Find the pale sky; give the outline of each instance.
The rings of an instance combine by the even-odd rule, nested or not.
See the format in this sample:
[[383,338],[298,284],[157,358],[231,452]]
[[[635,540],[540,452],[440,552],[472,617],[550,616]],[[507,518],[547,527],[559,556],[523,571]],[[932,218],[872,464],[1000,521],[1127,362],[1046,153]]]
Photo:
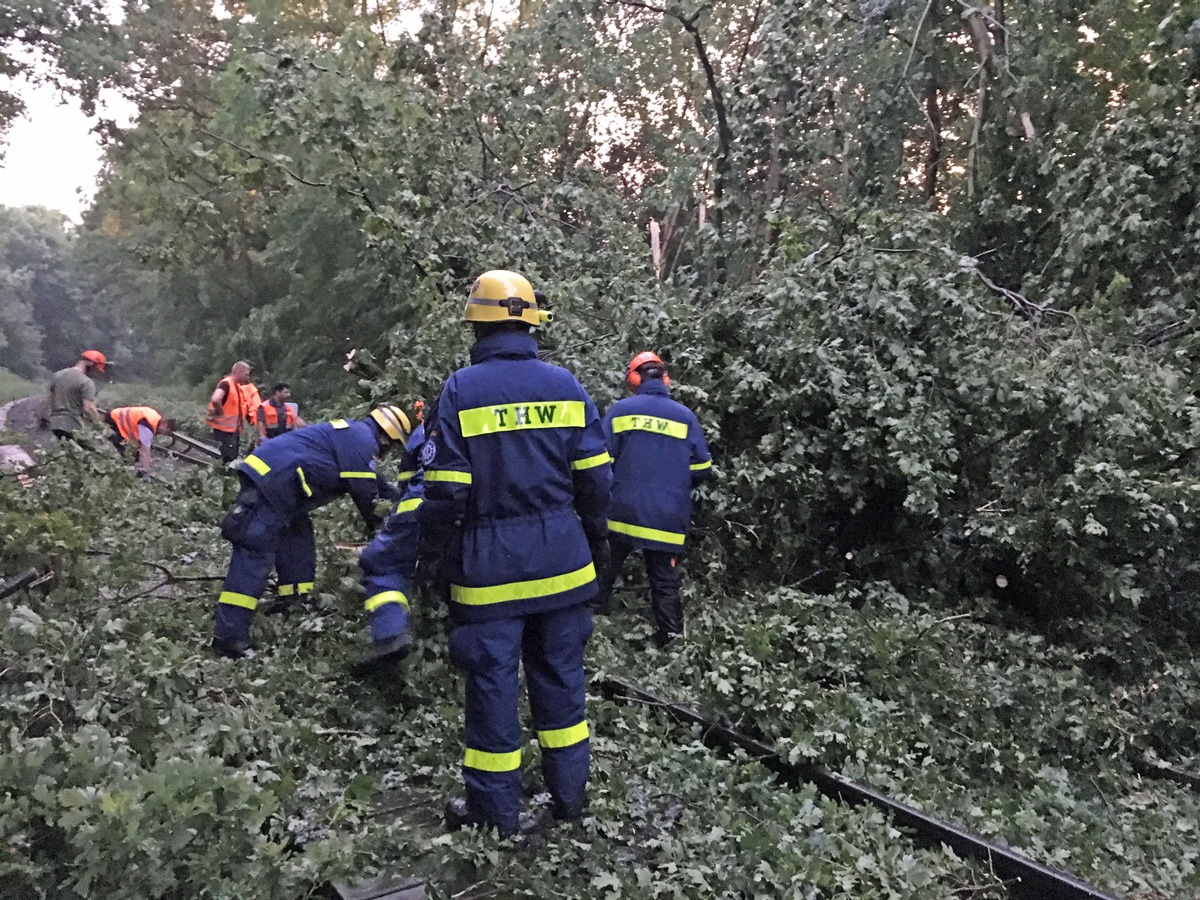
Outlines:
[[[97,190],[96,179],[101,163],[101,152],[98,140],[90,131],[94,122],[83,115],[75,98],[62,98],[52,87],[32,85],[20,79],[0,79],[0,85],[19,93],[27,107],[25,115],[13,124],[4,143],[4,155],[0,162],[0,206],[18,207],[35,205],[61,211],[78,224]],[[106,114],[123,125],[131,124],[136,114],[135,108],[123,99],[111,97]],[[417,2],[401,13],[394,23],[398,29],[414,31],[419,27],[423,3]],[[502,0],[492,4],[492,12],[499,19],[515,17],[517,5],[513,0]],[[116,21],[120,19],[119,3],[107,0],[106,8]],[[224,11],[216,0],[214,12],[221,15]]]
[[0,205],[15,207],[37,205],[61,211],[77,223],[94,195],[101,154],[97,139],[89,130],[92,123],[80,110],[78,102],[69,97],[64,105],[52,87],[15,83],[27,107],[25,116],[14,123],[5,142],[5,156],[0,162]]

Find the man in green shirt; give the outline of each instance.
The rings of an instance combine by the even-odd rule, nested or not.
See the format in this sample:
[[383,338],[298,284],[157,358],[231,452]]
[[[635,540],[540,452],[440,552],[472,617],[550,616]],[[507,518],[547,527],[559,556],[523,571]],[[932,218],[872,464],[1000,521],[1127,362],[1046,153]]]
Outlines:
[[82,428],[83,422],[82,418],[85,414],[93,421],[98,423],[103,419],[95,403],[97,388],[91,377],[97,373],[104,374],[107,358],[98,350],[85,350],[74,366],[55,372],[49,387],[49,425],[53,434],[60,439],[74,439],[76,431]]

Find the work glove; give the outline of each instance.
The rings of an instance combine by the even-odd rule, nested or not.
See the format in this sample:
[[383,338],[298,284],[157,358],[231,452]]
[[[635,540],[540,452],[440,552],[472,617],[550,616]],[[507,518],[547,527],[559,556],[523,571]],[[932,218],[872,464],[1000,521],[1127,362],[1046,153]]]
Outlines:
[[606,535],[589,540],[589,547],[597,578],[602,578],[610,567],[612,558],[609,540]]
[[444,557],[440,555],[432,555],[424,552],[418,560],[413,580],[421,596],[428,601],[450,601],[450,585],[444,574]]

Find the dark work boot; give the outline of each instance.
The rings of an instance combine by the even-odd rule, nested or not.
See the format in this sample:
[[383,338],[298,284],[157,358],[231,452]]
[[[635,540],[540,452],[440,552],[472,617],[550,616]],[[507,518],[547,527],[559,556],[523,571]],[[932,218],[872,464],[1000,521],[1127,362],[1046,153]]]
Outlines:
[[248,658],[253,658],[256,645],[251,639],[239,640],[226,639],[214,636],[211,645],[215,655],[219,658],[237,659]]
[[466,799],[462,797],[452,797],[447,801],[444,811],[446,829],[452,832],[473,826],[483,826],[495,828],[501,837],[527,836],[537,830],[538,823],[529,813],[520,813],[518,829],[507,829],[485,821],[471,812]]
[[261,602],[258,608],[258,612],[263,615],[281,615],[287,618],[296,610],[300,603],[302,598],[293,596],[271,598]]
[[682,632],[677,633],[660,631],[655,634],[655,642],[659,649],[666,649],[670,647],[677,641],[685,636]]
[[386,675],[413,650],[413,640],[411,634],[406,631],[387,639],[374,642],[370,652],[350,666],[351,675],[361,678]]
[[481,824],[481,820],[473,816],[470,812],[465,797],[452,797],[447,800],[444,810],[445,824],[448,831],[457,831],[469,826]]
[[554,820],[558,822],[569,822],[581,820],[587,813],[590,806],[586,793],[581,800],[568,804],[553,800],[551,809]]

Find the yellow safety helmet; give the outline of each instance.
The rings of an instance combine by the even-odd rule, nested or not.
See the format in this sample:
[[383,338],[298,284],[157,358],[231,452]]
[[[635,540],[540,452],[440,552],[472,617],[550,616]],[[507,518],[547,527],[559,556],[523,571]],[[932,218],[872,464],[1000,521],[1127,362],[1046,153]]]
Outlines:
[[389,437],[398,442],[405,442],[412,430],[409,418],[399,407],[391,404],[382,404],[371,411],[370,416]]
[[489,322],[520,321],[532,326],[537,326],[552,321],[552,314],[539,308],[540,294],[534,291],[528,280],[516,272],[505,270],[491,270],[480,275],[472,285],[463,315],[464,320],[474,322]]

